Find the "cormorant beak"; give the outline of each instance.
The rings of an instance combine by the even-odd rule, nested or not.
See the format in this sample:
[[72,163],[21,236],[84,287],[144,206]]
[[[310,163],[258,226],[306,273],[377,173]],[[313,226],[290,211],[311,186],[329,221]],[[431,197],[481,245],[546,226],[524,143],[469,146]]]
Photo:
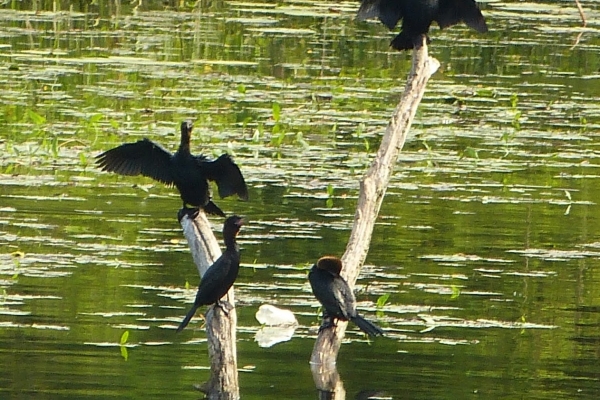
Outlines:
[[193,128],[193,122],[190,120],[184,120],[181,125],[181,129],[182,133],[186,132],[188,135],[192,133],[191,132]]

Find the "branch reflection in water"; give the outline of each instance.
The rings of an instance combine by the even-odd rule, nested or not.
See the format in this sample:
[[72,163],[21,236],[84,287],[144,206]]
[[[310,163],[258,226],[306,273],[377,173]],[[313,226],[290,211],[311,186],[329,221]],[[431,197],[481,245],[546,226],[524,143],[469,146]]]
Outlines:
[[323,400],[344,400],[346,396],[346,393],[335,363],[325,363],[321,364],[314,363],[310,363],[313,380],[317,389],[318,395],[318,399]]
[[[317,390],[317,398],[320,400],[346,400],[346,392],[341,378],[337,370],[335,363],[327,364],[317,364],[311,363],[311,370]],[[365,389],[358,392],[354,397],[355,400],[382,399],[389,399],[383,391],[375,389]]]

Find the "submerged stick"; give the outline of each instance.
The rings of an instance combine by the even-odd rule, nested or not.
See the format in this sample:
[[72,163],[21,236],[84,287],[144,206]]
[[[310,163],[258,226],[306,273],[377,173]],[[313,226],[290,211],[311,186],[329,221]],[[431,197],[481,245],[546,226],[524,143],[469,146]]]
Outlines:
[[[412,62],[412,66],[404,92],[394,112],[387,128],[376,156],[360,184],[360,192],[352,230],[342,261],[344,266],[341,275],[352,288],[355,283],[368,252],[374,226],[391,176],[397,161],[398,155],[403,146],[420,102],[424,94],[427,82],[440,65],[437,60],[428,56],[425,36],[422,36],[420,45],[414,48]],[[323,329],[320,333],[314,346],[311,358],[311,364],[334,364],[348,323],[343,321],[337,321],[337,326],[330,329]]]
[[[206,327],[211,374],[209,381],[200,388],[210,400],[228,400],[239,399],[239,388],[237,370],[236,334],[237,318],[235,307],[226,315],[221,308],[212,305],[206,314]],[[221,254],[221,250],[218,242],[212,231],[208,220],[202,209],[193,220],[182,210],[179,215],[180,223],[191,251],[194,262],[201,277]],[[224,298],[233,306],[234,304],[234,292],[232,287]]]
[[[575,0],[576,5],[582,21],[582,28],[586,28],[587,26],[587,19],[585,13],[581,4],[579,0]],[[577,36],[573,45],[569,50],[573,50],[579,43],[582,36],[584,32],[582,30]]]

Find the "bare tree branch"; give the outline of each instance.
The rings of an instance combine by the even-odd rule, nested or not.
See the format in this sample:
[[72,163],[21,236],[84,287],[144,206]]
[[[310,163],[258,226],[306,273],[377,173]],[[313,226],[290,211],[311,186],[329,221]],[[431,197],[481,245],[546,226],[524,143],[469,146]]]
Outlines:
[[[352,230],[346,250],[342,258],[343,264],[342,276],[346,279],[349,285],[353,287],[355,283],[368,252],[374,226],[391,176],[397,161],[398,155],[403,146],[419,104],[425,91],[426,84],[431,76],[439,67],[439,62],[435,59],[428,56],[426,40],[423,35],[421,45],[416,47],[413,52],[412,68],[403,95],[393,114],[385,133],[375,159],[360,184],[360,192]],[[337,327],[321,330],[313,349],[311,360],[311,364],[334,365],[347,324],[338,320]]]

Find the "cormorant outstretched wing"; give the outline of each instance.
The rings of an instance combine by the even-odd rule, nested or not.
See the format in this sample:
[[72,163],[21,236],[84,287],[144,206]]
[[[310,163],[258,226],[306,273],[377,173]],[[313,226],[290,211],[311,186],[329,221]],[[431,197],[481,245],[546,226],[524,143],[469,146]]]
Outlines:
[[402,12],[399,3],[407,0],[363,0],[357,14],[357,20],[364,20],[377,17],[381,22],[391,30],[398,24],[399,20],[403,18]]
[[243,200],[248,200],[248,193],[246,184],[243,176],[238,166],[236,165],[228,154],[223,154],[220,157],[213,161],[205,161],[207,159],[198,157],[197,160],[205,172],[205,175],[208,180],[215,181],[218,187],[219,196],[222,198],[236,194]]
[[468,26],[481,33],[486,33],[488,29],[484,18],[475,1],[473,0],[442,0],[440,3],[440,7],[436,21],[437,21],[441,29],[463,22]]
[[148,139],[144,139],[134,143],[127,143],[107,151],[101,154],[96,157],[98,166],[104,171],[114,172],[119,174],[128,176],[141,175],[148,177],[168,185],[173,185],[173,180],[171,169],[171,162],[172,155],[167,151],[157,144]]

